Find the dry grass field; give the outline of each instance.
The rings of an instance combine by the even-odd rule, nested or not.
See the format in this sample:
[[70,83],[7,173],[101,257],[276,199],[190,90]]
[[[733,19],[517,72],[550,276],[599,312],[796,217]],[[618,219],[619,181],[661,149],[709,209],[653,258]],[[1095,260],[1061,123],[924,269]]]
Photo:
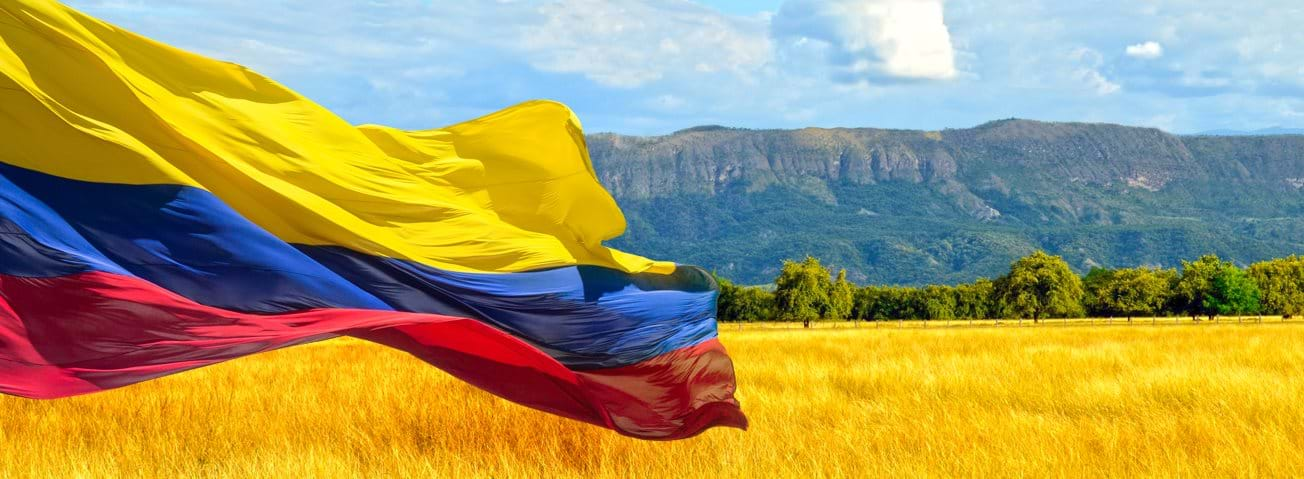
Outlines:
[[722,337],[737,362],[743,406],[753,422],[750,432],[716,429],[694,439],[669,443],[643,442],[506,403],[460,383],[406,355],[355,340],[335,340],[261,355],[99,395],[43,402],[0,396],[0,477],[301,477],[305,476],[568,477],[1112,476],[1117,477],[1304,476],[1304,326],[1297,324],[1214,324],[1118,327],[1077,324],[1060,327],[852,328],[723,330]]

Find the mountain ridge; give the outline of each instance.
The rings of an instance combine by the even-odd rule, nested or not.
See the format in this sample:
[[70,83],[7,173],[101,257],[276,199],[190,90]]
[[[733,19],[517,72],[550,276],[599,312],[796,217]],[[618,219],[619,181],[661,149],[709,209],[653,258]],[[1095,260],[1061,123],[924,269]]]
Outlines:
[[587,138],[598,177],[627,212],[630,230],[611,244],[639,253],[701,264],[747,283],[767,282],[781,260],[813,254],[847,270],[859,281],[911,284],[964,281],[999,273],[997,266],[1036,248],[1064,254],[1079,271],[1097,265],[1152,264],[1172,267],[1180,259],[1211,251],[1244,262],[1304,250],[1300,217],[1304,203],[1304,136],[1251,136],[1231,137],[1175,135],[1157,129],[1094,123],[1057,123],[1006,118],[969,128],[934,131],[864,128],[740,129],[709,125],[651,137],[598,133]]
[[1201,136],[1265,136],[1288,135],[1304,135],[1304,128],[1287,128],[1278,126],[1276,127],[1265,128],[1256,130],[1247,130],[1222,129],[1203,131],[1195,135]]

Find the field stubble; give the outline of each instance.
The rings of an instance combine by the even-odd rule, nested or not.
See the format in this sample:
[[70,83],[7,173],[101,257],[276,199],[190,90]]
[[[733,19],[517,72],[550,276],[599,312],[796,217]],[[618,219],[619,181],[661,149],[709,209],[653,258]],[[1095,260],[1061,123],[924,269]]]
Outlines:
[[723,328],[722,337],[736,363],[740,385],[739,397],[753,424],[750,432],[717,429],[690,440],[666,443],[639,441],[506,403],[461,383],[405,354],[355,340],[339,339],[251,357],[115,391],[58,401],[34,401],[0,396],[0,475],[22,477],[208,477],[289,476],[585,477],[1088,476],[1304,476],[1304,327],[1297,324],[1206,324],[1177,327],[1109,327],[1078,323],[1072,327],[876,328],[867,325],[817,329]]

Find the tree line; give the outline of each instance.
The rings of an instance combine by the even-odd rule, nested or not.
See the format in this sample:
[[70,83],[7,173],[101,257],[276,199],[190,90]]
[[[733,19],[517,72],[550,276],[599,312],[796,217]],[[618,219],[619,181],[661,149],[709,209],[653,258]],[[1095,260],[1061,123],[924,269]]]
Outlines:
[[1294,256],[1264,261],[1242,268],[1213,254],[1182,262],[1180,269],[1142,266],[1133,268],[1093,268],[1084,276],[1076,275],[1061,257],[1038,251],[1014,261],[1006,274],[993,280],[981,279],[966,284],[917,287],[871,285],[859,287],[848,280],[845,269],[834,274],[817,259],[809,256],[801,261],[785,261],[772,288],[738,286],[717,276],[720,286],[718,318],[722,321],[798,321],[807,326],[817,320],[866,320],[1030,319],[1036,322],[1044,319],[1085,316],[1126,318],[1164,316],[1189,316],[1195,320],[1212,319],[1218,316],[1263,314],[1289,316],[1304,313],[1304,258]]

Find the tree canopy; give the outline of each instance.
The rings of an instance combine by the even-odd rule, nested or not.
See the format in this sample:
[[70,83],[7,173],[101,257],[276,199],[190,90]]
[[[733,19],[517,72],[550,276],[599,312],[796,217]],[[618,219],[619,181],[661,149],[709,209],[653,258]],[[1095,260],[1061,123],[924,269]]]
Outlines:
[[1212,278],[1212,287],[1205,299],[1205,303],[1215,314],[1226,315],[1235,315],[1254,314],[1259,312],[1261,294],[1259,288],[1245,271],[1233,265],[1223,267]]
[[1212,319],[1218,312],[1208,300],[1213,294],[1213,283],[1215,276],[1227,268],[1235,268],[1231,262],[1223,261],[1215,255],[1205,255],[1194,261],[1182,261],[1182,271],[1173,293],[1173,302],[1172,309],[1185,313],[1193,317],[1204,316]]
[[767,320],[773,317],[774,301],[772,293],[755,287],[739,287],[726,279],[717,277],[720,290],[718,298],[718,311],[717,316],[720,321],[747,321],[745,322]]
[[776,313],[781,320],[800,321],[808,326],[809,322],[821,319],[822,314],[828,312],[831,283],[829,271],[814,257],[808,256],[802,262],[786,261],[775,281],[775,301]]
[[1160,313],[1169,300],[1173,284],[1178,278],[1175,270],[1146,267],[1114,269],[1093,268],[1084,279],[1085,294],[1084,303],[1089,313],[1102,316],[1123,316],[1130,319],[1134,316],[1150,316]]
[[1268,314],[1292,316],[1304,313],[1304,258],[1296,256],[1285,258],[1275,259],[1254,264],[1249,269],[1249,275],[1260,288],[1262,312]]
[[824,319],[889,320],[924,320],[1014,318],[1042,319],[1086,314],[1114,317],[1153,316],[1186,314],[1196,318],[1263,313],[1287,315],[1304,314],[1304,258],[1294,256],[1260,262],[1244,269],[1210,254],[1193,261],[1183,261],[1181,271],[1148,266],[1129,268],[1092,268],[1083,278],[1074,273],[1062,258],[1038,251],[1012,262],[1009,273],[995,280],[979,279],[971,283],[920,287],[881,285],[856,286],[842,269],[835,276],[817,259],[809,256],[801,261],[786,261],[776,279],[773,293],[761,287],[743,287],[719,277],[718,318],[723,321],[757,321],[772,320],[809,322]]
[[855,287],[847,278],[847,273],[845,269],[840,269],[836,279],[830,287],[823,317],[827,319],[839,320],[851,318],[854,302]]
[[1011,266],[1010,272],[995,282],[995,293],[1008,312],[1018,317],[1032,318],[1035,322],[1048,317],[1062,317],[1080,314],[1083,294],[1082,280],[1075,274],[1061,257],[1050,255],[1042,251],[1037,251],[1032,254],[1016,260]]

